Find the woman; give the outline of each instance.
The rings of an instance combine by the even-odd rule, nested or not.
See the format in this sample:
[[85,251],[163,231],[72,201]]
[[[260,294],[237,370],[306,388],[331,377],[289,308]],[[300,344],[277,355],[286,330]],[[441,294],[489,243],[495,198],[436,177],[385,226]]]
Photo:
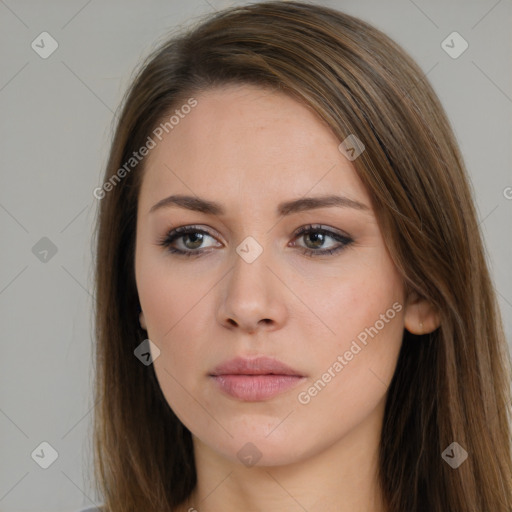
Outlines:
[[466,171],[449,122],[431,86],[411,58],[383,33],[358,19],[328,8],[297,2],[269,2],[222,11],[165,43],[148,58],[127,94],[116,131],[103,185],[94,192],[100,203],[97,244],[97,413],[95,423],[95,451],[98,487],[108,511],[318,510],[355,511],[512,511],[512,474],[510,416],[510,363],[495,294],[491,284]]

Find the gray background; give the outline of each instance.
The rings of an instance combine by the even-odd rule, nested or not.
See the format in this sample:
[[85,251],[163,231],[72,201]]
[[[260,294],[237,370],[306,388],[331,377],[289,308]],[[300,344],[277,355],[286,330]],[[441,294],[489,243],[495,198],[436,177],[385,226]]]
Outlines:
[[[92,397],[92,259],[91,234],[98,204],[91,191],[101,184],[115,111],[138,63],[173,27],[236,2],[208,0],[150,1],[0,1],[0,32],[1,66],[0,90],[2,161],[0,197],[0,219],[3,246],[0,273],[0,308],[3,333],[0,378],[0,510],[5,512],[24,511],[72,511],[97,499],[90,484]],[[512,215],[511,132],[512,95],[511,46],[512,0],[434,1],[428,0],[332,0],[319,3],[346,11],[375,25],[401,44],[422,67],[446,108],[462,150],[476,194],[477,205],[509,342],[512,338],[512,250],[510,222]],[[43,30],[50,33],[60,46],[49,58],[43,60],[30,45]],[[442,48],[441,42],[455,30],[470,44],[461,56],[453,60]],[[45,471],[30,456],[44,440],[58,451],[58,459]],[[43,236],[50,239],[58,251],[43,262],[31,250]]]

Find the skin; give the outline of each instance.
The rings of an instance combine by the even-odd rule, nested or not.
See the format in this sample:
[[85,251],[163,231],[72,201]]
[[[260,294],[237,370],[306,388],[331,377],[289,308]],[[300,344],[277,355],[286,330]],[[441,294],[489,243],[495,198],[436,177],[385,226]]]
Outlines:
[[[286,95],[247,85],[211,89],[196,96],[198,103],[149,153],[139,197],[136,246],[136,280],[142,311],[139,321],[161,353],[152,364],[166,400],[193,436],[198,480],[196,490],[181,510],[310,511],[364,512],[384,510],[376,475],[378,448],[387,389],[394,373],[404,328],[416,333],[429,332],[438,326],[437,316],[426,303],[413,296],[405,296],[404,285],[386,249],[369,196],[350,161],[337,149],[340,142],[310,109]],[[208,375],[217,364],[237,356],[252,357],[259,355],[271,356],[300,371],[307,378],[296,387],[265,401],[244,402],[221,393]],[[307,404],[300,403],[297,396],[325,374],[365,328],[371,326],[396,303],[403,307],[368,342]],[[368,211],[345,207],[324,207],[278,217],[275,206],[282,201],[335,193],[366,204]],[[227,213],[212,215],[172,206],[149,212],[153,204],[172,194],[188,194],[222,203]],[[319,224],[332,231],[348,234],[354,241],[335,254],[320,256],[305,255],[301,249],[319,250],[338,247],[341,243],[329,236],[317,242],[314,234],[293,237],[296,229],[309,224]],[[174,255],[158,243],[172,227],[195,225],[208,233],[201,242],[182,235],[172,246],[191,251],[206,250],[200,257]],[[252,263],[247,263],[235,250],[247,236],[252,236],[264,250]],[[258,462],[248,468],[236,454],[249,441],[262,453]]]

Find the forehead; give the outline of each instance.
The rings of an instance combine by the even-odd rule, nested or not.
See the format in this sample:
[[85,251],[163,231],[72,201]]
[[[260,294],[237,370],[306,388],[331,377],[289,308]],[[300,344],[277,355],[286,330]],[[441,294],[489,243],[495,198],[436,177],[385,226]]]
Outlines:
[[[249,85],[232,85],[211,89],[193,97],[198,103],[191,109],[184,109],[173,125],[151,151],[146,160],[145,174],[139,199],[145,209],[165,195],[178,192],[224,199],[233,202],[242,194],[245,202],[269,202],[312,194],[340,192],[355,199],[370,201],[352,163],[337,149],[340,142],[329,128],[310,108],[285,94]],[[174,108],[180,112],[180,104]]]

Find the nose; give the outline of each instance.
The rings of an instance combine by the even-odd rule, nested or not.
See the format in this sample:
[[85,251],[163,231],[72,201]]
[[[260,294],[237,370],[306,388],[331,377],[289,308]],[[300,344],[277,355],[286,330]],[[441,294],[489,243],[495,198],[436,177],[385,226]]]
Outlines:
[[224,280],[224,286],[218,313],[218,321],[225,327],[231,330],[238,329],[247,333],[253,333],[259,330],[271,331],[281,328],[287,318],[286,293],[286,287],[277,276],[279,272],[274,266],[270,268],[264,250],[255,261],[248,262],[236,253],[234,259],[234,266]]

